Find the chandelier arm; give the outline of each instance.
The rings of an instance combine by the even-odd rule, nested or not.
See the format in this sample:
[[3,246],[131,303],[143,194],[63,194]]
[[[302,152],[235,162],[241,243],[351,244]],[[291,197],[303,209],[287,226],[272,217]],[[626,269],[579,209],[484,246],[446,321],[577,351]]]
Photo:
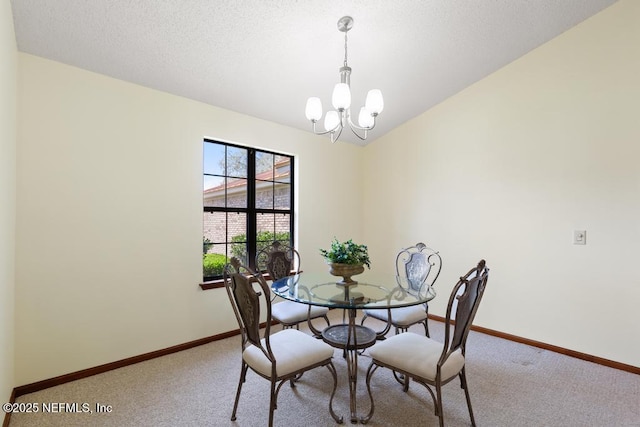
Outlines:
[[316,121],[313,122],[313,128],[312,130],[314,134],[319,135],[323,135],[327,134],[331,132],[335,132],[338,128],[342,128],[341,124],[339,124],[334,128],[330,130],[322,131],[318,131],[316,128]]
[[349,128],[350,128],[353,134],[361,140],[366,140],[367,136],[367,131],[368,130],[364,129],[364,134],[362,135],[360,135],[354,127],[350,126]]
[[335,129],[331,134],[331,142],[334,143],[338,140],[344,128],[343,126],[339,126],[339,129],[336,134]]
[[349,126],[350,126],[352,130],[355,129],[365,131],[371,130],[375,127],[376,121],[376,116],[373,116],[374,122],[373,120],[373,125],[370,127],[361,127],[355,124],[351,119],[351,115],[349,114],[347,119],[348,119]]

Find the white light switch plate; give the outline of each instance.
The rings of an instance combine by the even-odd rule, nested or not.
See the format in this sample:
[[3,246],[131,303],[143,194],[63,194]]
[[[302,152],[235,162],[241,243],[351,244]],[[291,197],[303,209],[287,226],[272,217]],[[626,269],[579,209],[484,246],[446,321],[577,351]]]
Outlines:
[[576,245],[586,245],[586,230],[574,230],[573,244]]

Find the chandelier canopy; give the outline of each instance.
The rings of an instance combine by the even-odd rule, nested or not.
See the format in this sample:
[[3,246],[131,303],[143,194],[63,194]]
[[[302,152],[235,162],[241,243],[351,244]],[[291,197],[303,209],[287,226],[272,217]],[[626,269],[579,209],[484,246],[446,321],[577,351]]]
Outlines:
[[323,113],[321,100],[317,97],[310,97],[307,101],[305,112],[307,119],[311,121],[314,133],[320,135],[330,133],[331,142],[336,142],[347,125],[359,139],[364,140],[368,137],[367,132],[375,127],[377,116],[383,111],[384,103],[381,91],[377,89],[368,90],[364,106],[360,108],[357,125],[352,121],[351,106],[350,74],[352,70],[347,64],[347,33],[353,26],[353,18],[349,16],[344,16],[337,23],[338,30],[344,33],[344,62],[339,71],[340,81],[334,88],[332,96],[332,103],[334,110],[327,111],[324,121],[324,131],[317,129],[316,124],[321,118]]

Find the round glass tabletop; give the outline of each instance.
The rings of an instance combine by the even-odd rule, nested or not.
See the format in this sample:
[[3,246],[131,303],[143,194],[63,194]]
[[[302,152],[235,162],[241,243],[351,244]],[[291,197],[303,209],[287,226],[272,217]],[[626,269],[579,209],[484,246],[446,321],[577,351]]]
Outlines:
[[272,282],[271,289],[275,294],[286,299],[307,304],[334,308],[377,309],[383,309],[410,306],[430,301],[436,296],[432,286],[411,283],[407,278],[396,276],[378,276],[370,274],[361,280],[357,275],[352,278],[357,281],[352,284],[340,284],[340,277],[336,277],[326,273],[310,273],[304,272]]

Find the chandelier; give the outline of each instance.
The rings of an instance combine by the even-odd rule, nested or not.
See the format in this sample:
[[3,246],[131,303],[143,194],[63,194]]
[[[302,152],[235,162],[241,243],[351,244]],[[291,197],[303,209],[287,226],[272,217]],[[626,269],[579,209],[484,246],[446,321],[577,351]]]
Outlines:
[[364,105],[359,112],[357,125],[352,121],[351,106],[350,74],[352,70],[347,64],[347,33],[353,26],[353,18],[349,16],[344,16],[337,23],[338,30],[344,33],[344,62],[339,71],[340,75],[340,82],[334,88],[332,96],[332,104],[335,110],[331,110],[326,113],[324,121],[324,131],[318,130],[315,125],[322,118],[322,103],[318,97],[310,97],[307,101],[305,112],[307,119],[312,122],[313,132],[318,135],[330,133],[332,143],[338,140],[344,128],[348,126],[359,139],[363,140],[367,139],[367,132],[375,127],[376,117],[382,112],[384,105],[381,90],[373,89],[368,92]]

